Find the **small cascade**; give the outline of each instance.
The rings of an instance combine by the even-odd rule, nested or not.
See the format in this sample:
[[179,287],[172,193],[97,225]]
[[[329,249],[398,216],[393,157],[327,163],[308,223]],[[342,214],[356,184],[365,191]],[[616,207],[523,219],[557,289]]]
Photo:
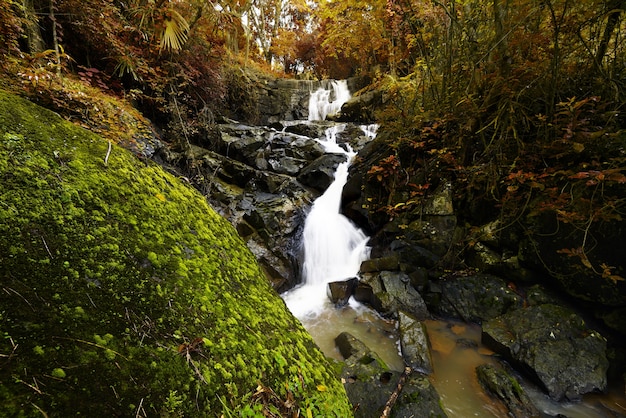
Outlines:
[[339,112],[343,104],[347,102],[351,97],[346,80],[341,80],[337,81],[332,81],[331,84],[332,90],[321,88],[311,94],[309,102],[309,114],[308,121],[325,120],[329,115],[333,115]]
[[[325,138],[317,139],[328,153],[337,153],[346,155],[347,161],[340,164],[336,171],[334,181],[323,194],[315,201],[305,222],[302,244],[304,249],[303,282],[300,286],[284,294],[283,297],[292,313],[300,319],[318,316],[329,303],[326,289],[329,282],[347,279],[357,276],[361,262],[369,257],[368,237],[340,212],[341,195],[348,176],[349,165],[355,153],[348,145],[346,150],[337,143],[337,135],[344,129],[346,125],[335,125],[326,129]],[[347,101],[350,97],[346,81],[332,83],[336,99],[331,103],[327,99],[332,93],[325,90],[323,94],[318,91],[312,94],[310,101],[312,111],[308,119],[317,118],[322,119],[333,106],[338,110],[341,106],[337,101]]]

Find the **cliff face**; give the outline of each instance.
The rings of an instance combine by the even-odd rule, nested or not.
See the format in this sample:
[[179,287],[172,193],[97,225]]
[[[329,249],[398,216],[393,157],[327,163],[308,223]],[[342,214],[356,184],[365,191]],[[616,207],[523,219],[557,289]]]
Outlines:
[[[226,73],[228,96],[227,105],[229,109],[223,109],[225,116],[247,124],[260,125],[269,125],[284,121],[307,120],[309,111],[308,106],[311,93],[321,88],[328,89],[332,80],[301,80],[277,78],[251,70],[236,69]],[[358,77],[348,79],[348,86],[352,94],[367,85],[367,79]]]
[[300,408],[322,416],[350,416],[344,389],[309,336],[270,287],[252,255],[229,223],[214,212],[201,195],[154,164],[145,164],[130,153],[60,119],[57,115],[16,97],[0,92],[0,286],[0,322],[3,336],[0,340],[0,402],[9,416],[68,416],[77,414],[107,416],[218,416],[226,410],[261,409],[262,401],[253,406],[253,392],[259,383],[274,390],[280,399],[294,399]]

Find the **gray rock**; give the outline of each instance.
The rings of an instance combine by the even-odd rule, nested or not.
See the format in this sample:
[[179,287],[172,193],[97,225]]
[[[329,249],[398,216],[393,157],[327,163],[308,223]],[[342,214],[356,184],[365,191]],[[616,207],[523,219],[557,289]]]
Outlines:
[[382,105],[382,95],[381,91],[369,91],[360,95],[356,95],[342,106],[340,120],[364,123],[372,123],[376,121],[375,112],[378,107]]
[[[399,310],[403,310],[413,315],[419,319],[427,319],[430,315],[425,303],[421,296],[412,286],[409,276],[405,272],[391,271],[383,271],[376,273],[370,273],[364,274],[361,280],[361,284],[355,293],[355,299],[369,304],[380,313],[385,316],[391,316],[396,317]],[[368,296],[365,290],[368,285],[371,290]]]
[[454,216],[455,214],[453,204],[452,183],[447,182],[436,189],[432,196],[429,197],[423,205],[422,212],[425,215]]
[[[355,418],[379,418],[389,398],[396,388],[402,372],[389,370],[382,360],[358,339],[345,331],[335,339],[338,348],[345,359],[341,375],[348,397],[355,408],[354,414]],[[441,399],[427,377],[418,373],[413,373],[406,381],[391,414],[394,417],[446,417],[441,407]]]
[[443,316],[458,318],[470,322],[480,322],[497,317],[511,310],[522,306],[523,298],[508,287],[505,281],[495,276],[484,274],[451,278],[439,281],[441,300],[437,306],[430,306],[434,311]]
[[386,270],[391,271],[399,269],[399,255],[395,254],[385,257],[375,258],[371,258],[362,262],[360,269],[360,272],[364,273],[385,271]]
[[424,215],[409,223],[404,233],[407,241],[412,243],[412,245],[422,247],[435,254],[439,257],[443,257],[449,250],[454,238],[457,228],[457,220],[456,216],[450,215]]
[[425,374],[429,374],[433,372],[430,344],[426,328],[424,324],[405,312],[401,311],[398,314],[401,351],[402,355],[406,364],[416,371],[419,371]]
[[341,281],[336,281],[328,283],[329,294],[331,301],[336,307],[340,307],[344,306],[348,303],[349,299],[353,294],[358,282],[358,278],[352,278],[347,280]]
[[539,383],[554,400],[577,400],[584,394],[597,391],[604,391],[607,386],[608,361],[606,355],[606,340],[597,332],[587,327],[583,319],[571,310],[555,305],[546,304],[513,311],[484,323],[482,339],[487,346],[503,356]]
[[540,417],[541,414],[527,395],[516,378],[504,370],[489,364],[481,364],[476,369],[477,377],[483,388],[492,396],[502,401],[508,410],[511,418],[531,418]]
[[327,154],[318,158],[302,170],[298,178],[301,183],[305,185],[313,188],[319,191],[325,191],[332,182],[333,182],[336,169],[339,164],[346,161],[346,156],[341,154]]

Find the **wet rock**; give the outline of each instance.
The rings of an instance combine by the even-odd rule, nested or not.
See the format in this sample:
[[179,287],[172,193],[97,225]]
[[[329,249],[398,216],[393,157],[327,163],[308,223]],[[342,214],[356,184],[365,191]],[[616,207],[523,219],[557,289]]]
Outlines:
[[386,257],[373,258],[363,261],[360,268],[360,272],[364,273],[386,271],[384,270],[392,271],[398,269],[400,260],[398,255],[394,254]]
[[452,183],[446,182],[435,190],[432,196],[428,197],[420,210],[423,215],[452,216],[455,216],[453,202]]
[[263,127],[249,126],[236,123],[219,125],[221,136],[218,146],[218,152],[230,158],[232,158],[252,166],[256,158],[256,151],[265,145],[267,139],[266,135],[269,130]]
[[[396,388],[402,372],[389,370],[382,360],[358,339],[345,331],[337,337],[335,341],[342,355],[345,359],[341,375],[349,399],[355,409],[354,414],[355,418],[379,418],[389,398]],[[414,373],[406,381],[391,414],[394,417],[442,417],[446,416],[441,408],[439,395],[426,377],[418,373]]]
[[540,384],[554,400],[578,400],[583,394],[598,391],[604,391],[607,386],[608,361],[606,355],[606,341],[598,332],[588,328],[583,319],[571,310],[555,305],[545,304],[512,311],[484,323],[482,337],[483,343],[504,357]]
[[432,385],[428,377],[418,373],[413,373],[408,379],[397,401],[392,410],[392,417],[401,418],[432,418],[434,417],[443,418],[448,417],[441,406],[441,399],[435,388]]
[[457,224],[457,217],[450,215],[424,215],[415,220],[410,223],[404,232],[405,240],[413,244],[426,249],[439,257],[443,257],[449,250],[455,236]]
[[482,271],[494,274],[505,272],[505,265],[500,254],[481,242],[476,242],[466,253],[466,261],[468,265]]
[[321,192],[326,190],[331,183],[333,182],[336,169],[339,164],[346,161],[345,155],[337,154],[327,154],[318,158],[302,170],[298,178],[301,183],[305,185],[313,188]]
[[458,318],[470,322],[480,322],[497,317],[511,310],[522,306],[523,298],[508,287],[505,281],[493,275],[480,274],[476,275],[456,277],[437,282],[438,293],[442,296],[437,305],[431,305],[431,309],[442,316]]
[[479,381],[486,392],[502,401],[508,410],[510,417],[517,418],[524,418],[539,417],[542,415],[526,394],[516,378],[504,370],[489,364],[483,364],[476,367],[476,373]]
[[336,307],[340,307],[344,306],[348,303],[349,299],[353,294],[358,282],[358,278],[353,278],[343,281],[336,281],[328,283],[329,296],[331,301]]
[[411,315],[402,311],[398,313],[399,322],[400,342],[402,356],[406,364],[414,370],[425,374],[429,374],[433,372],[430,344],[426,328],[423,322],[420,322]]
[[372,123],[376,121],[375,112],[378,107],[382,105],[382,92],[377,90],[375,91],[369,91],[363,94],[354,96],[343,105],[341,109],[341,115],[339,119],[343,121],[350,121],[362,123]]
[[412,265],[418,267],[432,268],[437,264],[440,259],[440,256],[408,239],[404,240],[399,239],[392,242],[389,246],[389,251],[398,255],[401,263]]
[[[405,272],[391,271],[382,271],[377,273],[369,273],[363,274],[360,285],[355,293],[355,299],[369,304],[380,313],[385,316],[391,316],[396,317],[399,310],[403,310],[413,315],[419,319],[424,319],[430,316],[425,303],[420,294],[411,285],[409,276]],[[368,286],[370,291],[366,292]]]

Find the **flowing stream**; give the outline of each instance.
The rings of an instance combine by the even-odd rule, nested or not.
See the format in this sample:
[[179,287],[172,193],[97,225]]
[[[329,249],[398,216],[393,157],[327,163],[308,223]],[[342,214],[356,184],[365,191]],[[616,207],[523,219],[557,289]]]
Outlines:
[[[334,181],[322,196],[315,200],[305,222],[302,243],[304,248],[303,283],[282,295],[291,312],[300,320],[322,350],[329,357],[343,360],[334,343],[335,336],[346,330],[362,341],[382,358],[390,368],[399,371],[403,370],[404,364],[400,354],[396,322],[383,319],[376,312],[352,299],[346,307],[338,309],[332,305],[327,295],[327,283],[356,277],[361,263],[369,257],[368,237],[340,212],[341,193],[348,176],[349,164],[356,153],[337,144],[337,135],[346,125],[334,125],[326,131],[326,137],[318,139],[327,152],[345,154],[348,160],[338,166]],[[491,352],[480,344],[480,326],[470,324],[433,320],[426,323],[431,344],[434,372],[429,378],[440,394],[444,409],[450,418],[481,417],[500,417],[508,415],[501,404],[488,397],[480,387],[475,376],[475,366],[486,363],[495,363]],[[600,418],[609,416],[626,416],[623,393],[588,397],[582,403],[556,403],[522,379],[523,385],[539,409],[549,416],[561,415],[570,418]],[[329,115],[337,112],[350,97],[346,82],[331,82],[331,89],[321,89],[312,93],[309,105],[309,120],[323,120]],[[607,408],[618,413],[614,415],[606,415]],[[369,127],[370,136],[376,130]],[[369,128],[361,127],[367,133]]]

